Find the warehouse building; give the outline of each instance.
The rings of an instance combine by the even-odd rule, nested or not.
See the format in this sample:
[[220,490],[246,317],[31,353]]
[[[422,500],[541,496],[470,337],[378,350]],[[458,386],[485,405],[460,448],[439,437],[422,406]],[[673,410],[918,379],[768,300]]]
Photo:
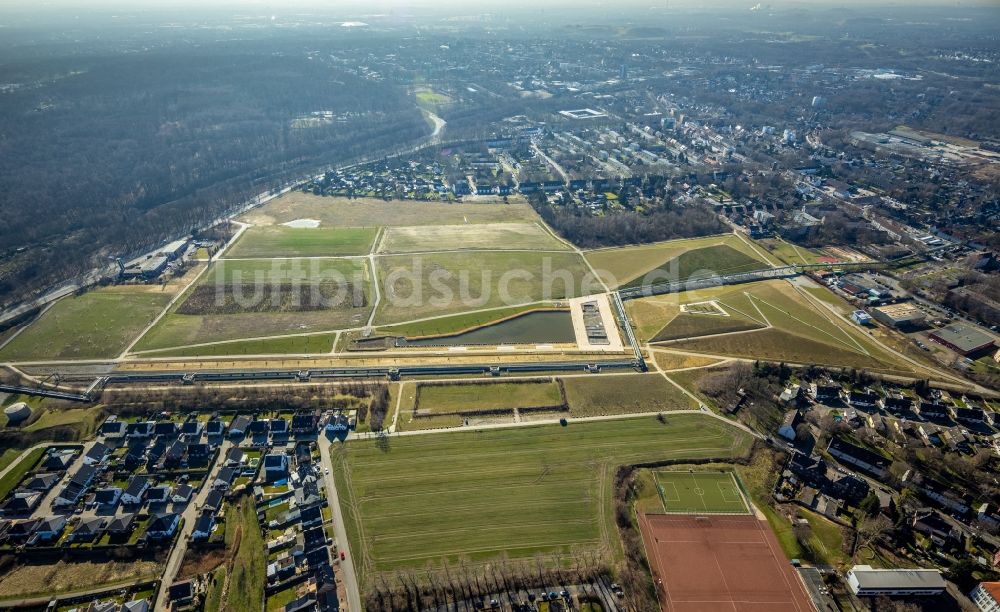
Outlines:
[[968,357],[982,354],[994,348],[994,339],[989,335],[970,326],[958,324],[952,324],[934,331],[929,334],[930,339],[949,348],[962,355]]
[[946,584],[940,571],[932,569],[875,569],[867,565],[857,565],[847,572],[847,582],[853,593],[858,596],[928,596],[941,594],[945,589]]
[[898,303],[873,308],[869,311],[875,319],[886,325],[901,329],[915,328],[923,326],[926,320],[926,314],[916,306],[910,303]]

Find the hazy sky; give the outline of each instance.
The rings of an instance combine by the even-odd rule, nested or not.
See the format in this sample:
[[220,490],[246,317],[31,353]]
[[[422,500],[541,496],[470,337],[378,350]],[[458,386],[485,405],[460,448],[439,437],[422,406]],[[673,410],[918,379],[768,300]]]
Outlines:
[[[756,4],[756,0],[472,0],[355,0],[154,0],[44,0],[33,2],[22,0],[0,0],[0,9],[13,9],[26,12],[41,9],[107,9],[118,8],[132,11],[173,9],[177,8],[270,10],[281,12],[298,9],[309,9],[330,12],[361,10],[375,12],[390,10],[425,9],[430,8],[453,9],[468,13],[480,12],[494,8],[558,8],[579,6],[608,8],[619,7],[640,8],[692,8],[747,9]],[[892,6],[901,7],[918,5],[950,7],[973,6],[992,6],[1000,9],[1000,0],[774,0],[760,4],[777,8],[792,7],[809,7],[850,6],[855,7]]]

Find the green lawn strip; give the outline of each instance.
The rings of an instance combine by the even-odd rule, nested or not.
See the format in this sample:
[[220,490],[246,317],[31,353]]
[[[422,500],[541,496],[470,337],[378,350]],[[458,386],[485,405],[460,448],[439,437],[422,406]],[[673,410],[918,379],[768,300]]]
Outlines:
[[571,416],[578,417],[666,411],[697,408],[691,399],[659,374],[649,373],[647,374],[605,375],[582,377],[569,377],[563,379]]
[[165,308],[172,296],[166,293],[115,287],[90,291],[79,296],[70,296],[57,302],[0,351],[0,359],[12,361],[54,359],[92,359],[116,357]]
[[347,228],[334,227],[296,228],[281,226],[254,226],[246,230],[239,239],[225,254],[225,258],[262,258],[365,255],[370,252],[372,244],[378,232],[377,227]]
[[513,558],[531,558],[537,553],[568,553],[583,548],[609,553],[617,549],[610,498],[611,471],[616,465],[677,458],[729,457],[747,452],[749,437],[707,416],[686,414],[668,417],[665,424],[652,417],[553,425],[396,437],[380,443],[361,439],[333,448],[338,487],[355,557],[363,572],[425,567],[426,563],[467,559],[479,563],[505,554]]
[[283,611],[286,605],[297,599],[297,587],[293,586],[277,592],[267,598],[265,609],[268,612],[274,612]]
[[331,332],[314,334],[303,336],[293,336],[242,341],[232,341],[206,345],[164,350],[160,350],[142,355],[149,357],[185,357],[263,355],[280,354],[325,354],[331,352],[336,334]]
[[218,612],[221,608],[221,599],[227,572],[226,567],[223,565],[212,572],[205,596],[203,612]]
[[0,455],[0,470],[6,469],[22,452],[22,449],[4,449]]
[[[46,451],[46,447],[42,447],[34,449],[26,456],[15,464],[9,470],[0,480],[0,500],[5,499],[9,494],[39,462]],[[23,451],[16,451],[19,453]]]
[[233,518],[241,524],[241,537],[232,570],[229,589],[227,593],[226,609],[235,610],[259,610],[264,599],[264,591],[266,583],[266,570],[263,552],[264,542],[257,520],[256,510],[251,498],[243,498]]
[[418,384],[418,398],[417,409],[420,414],[471,412],[505,409],[560,406],[564,400],[557,382],[549,380],[534,382],[487,383],[451,384]]
[[811,529],[811,533],[808,544],[813,562],[839,566],[844,566],[850,562],[850,558],[844,551],[843,546],[844,542],[841,527],[824,517],[803,508],[799,508],[796,515],[807,520]]

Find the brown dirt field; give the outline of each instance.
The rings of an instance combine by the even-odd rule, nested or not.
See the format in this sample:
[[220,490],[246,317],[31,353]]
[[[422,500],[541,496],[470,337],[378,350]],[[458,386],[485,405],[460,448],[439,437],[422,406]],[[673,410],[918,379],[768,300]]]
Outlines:
[[640,519],[640,526],[653,575],[656,581],[661,608],[664,612],[812,612],[814,608],[796,572],[782,552],[776,538],[766,522],[751,516],[642,515]]
[[188,549],[177,576],[176,580],[180,581],[213,571],[226,561],[226,553],[225,549],[215,549],[206,551],[200,550],[189,549]]

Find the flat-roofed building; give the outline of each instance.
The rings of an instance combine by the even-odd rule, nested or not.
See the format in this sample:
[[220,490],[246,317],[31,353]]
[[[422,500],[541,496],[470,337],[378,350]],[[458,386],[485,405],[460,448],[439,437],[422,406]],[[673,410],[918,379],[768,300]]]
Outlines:
[[960,324],[952,324],[933,331],[928,335],[932,340],[947,347],[964,356],[969,356],[981,354],[993,348],[995,343],[994,338],[987,334],[971,326]]
[[912,328],[922,326],[926,320],[926,314],[920,309],[912,303],[898,303],[871,308],[869,311],[873,318],[887,325],[897,328]]
[[944,592],[946,584],[939,570],[931,569],[875,569],[867,565],[857,565],[847,572],[847,583],[853,593],[858,596],[925,596],[936,595]]

